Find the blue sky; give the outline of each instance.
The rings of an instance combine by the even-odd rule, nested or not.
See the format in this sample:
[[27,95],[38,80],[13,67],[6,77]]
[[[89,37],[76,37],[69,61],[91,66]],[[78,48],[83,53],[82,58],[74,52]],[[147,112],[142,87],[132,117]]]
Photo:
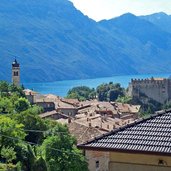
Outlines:
[[167,14],[171,14],[171,0],[69,0],[72,1],[74,3],[75,7],[81,11],[86,15],[87,15],[91,18],[97,21],[103,19],[107,19],[115,17],[120,15],[124,13],[130,12],[136,15],[145,15],[157,12],[166,12]]

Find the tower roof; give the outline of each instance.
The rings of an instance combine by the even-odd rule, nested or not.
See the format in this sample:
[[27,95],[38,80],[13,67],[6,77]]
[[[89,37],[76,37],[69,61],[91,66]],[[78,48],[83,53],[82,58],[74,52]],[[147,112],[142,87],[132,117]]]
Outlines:
[[12,67],[19,67],[19,64],[16,59],[15,59],[12,64]]

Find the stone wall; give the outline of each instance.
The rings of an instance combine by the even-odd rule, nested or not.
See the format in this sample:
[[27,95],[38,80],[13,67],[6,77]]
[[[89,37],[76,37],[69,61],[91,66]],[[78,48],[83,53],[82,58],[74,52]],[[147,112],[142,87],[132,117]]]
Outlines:
[[12,83],[18,86],[20,85],[20,68],[18,67],[12,67]]
[[162,104],[171,99],[171,80],[169,79],[156,79],[153,78],[149,79],[132,79],[130,85],[129,83],[129,88],[128,92],[129,96],[133,97],[134,98],[139,98],[142,94]]
[[89,171],[109,171],[109,165],[108,167],[109,161],[109,152],[96,151],[86,150],[85,155],[88,160],[88,163]]

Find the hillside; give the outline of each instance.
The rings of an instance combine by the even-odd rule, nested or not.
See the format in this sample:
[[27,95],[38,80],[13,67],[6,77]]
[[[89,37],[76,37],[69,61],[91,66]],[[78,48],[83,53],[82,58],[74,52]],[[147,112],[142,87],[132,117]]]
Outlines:
[[171,72],[169,56],[171,53],[171,34],[163,30],[158,26],[148,21],[130,14],[126,14],[120,17],[100,22],[96,22],[84,15],[74,7],[72,3],[66,0],[27,0],[23,1],[19,0],[1,0],[0,7],[0,59],[0,79],[11,81],[11,62],[16,58],[21,64],[22,82],[35,82],[52,81],[70,79],[76,79],[100,77],[122,74],[155,73],[166,72]]
[[[170,68],[166,66],[171,63],[170,57],[169,53],[171,52],[171,34],[162,30],[162,29],[152,23],[134,15],[130,13],[128,13],[119,17],[108,20],[104,20],[99,22],[100,26],[105,28],[107,30],[113,35],[120,37],[121,39],[125,44],[123,51],[125,51],[132,60],[134,62],[133,66],[135,70],[139,73],[153,73],[166,72],[170,72]],[[119,30],[118,36],[116,32],[118,31]]]

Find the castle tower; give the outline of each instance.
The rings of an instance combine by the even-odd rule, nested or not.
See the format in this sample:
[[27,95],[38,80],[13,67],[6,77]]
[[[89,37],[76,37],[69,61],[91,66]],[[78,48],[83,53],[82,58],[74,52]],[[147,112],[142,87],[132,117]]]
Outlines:
[[16,59],[15,59],[13,63],[12,64],[12,83],[16,85],[17,86],[21,85],[20,84],[20,64],[18,63]]

